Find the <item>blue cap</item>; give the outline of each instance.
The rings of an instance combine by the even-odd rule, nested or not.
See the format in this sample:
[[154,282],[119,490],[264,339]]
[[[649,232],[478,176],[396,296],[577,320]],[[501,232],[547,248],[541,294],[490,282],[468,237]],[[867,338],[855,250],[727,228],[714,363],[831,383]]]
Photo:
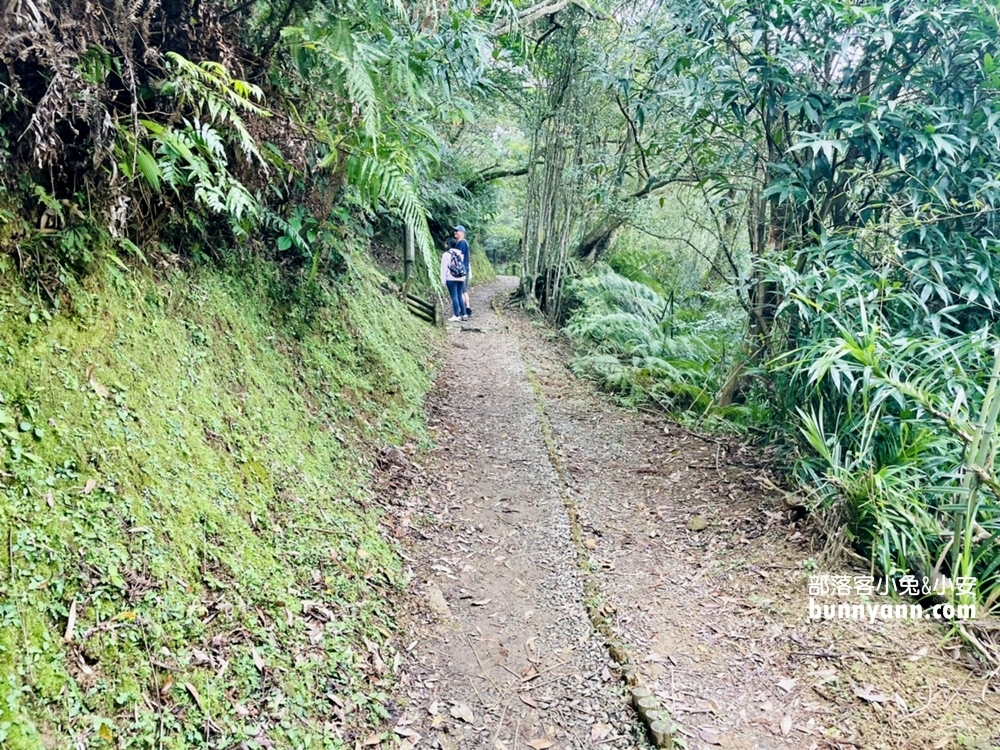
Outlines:
[[454,231],[459,231],[463,233],[467,232],[466,231],[465,227],[461,225],[458,225],[454,227]]

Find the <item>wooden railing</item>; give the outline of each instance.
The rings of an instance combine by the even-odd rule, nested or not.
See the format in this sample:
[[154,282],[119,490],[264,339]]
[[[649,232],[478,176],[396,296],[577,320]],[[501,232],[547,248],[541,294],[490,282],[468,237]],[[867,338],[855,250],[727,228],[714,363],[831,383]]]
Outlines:
[[426,301],[410,292],[412,268],[414,263],[414,229],[412,224],[407,223],[405,234],[404,251],[404,273],[403,296],[408,309],[411,313],[433,325],[437,325],[441,322],[438,316],[437,305],[435,301]]
[[408,309],[411,313],[428,322],[435,325],[439,322],[437,312],[437,305],[433,302],[429,302],[404,291],[404,298]]

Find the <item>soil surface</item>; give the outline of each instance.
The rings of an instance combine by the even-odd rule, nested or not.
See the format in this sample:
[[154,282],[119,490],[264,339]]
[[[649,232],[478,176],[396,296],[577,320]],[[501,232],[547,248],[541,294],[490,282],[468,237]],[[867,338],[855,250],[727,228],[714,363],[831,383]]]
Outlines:
[[[691,748],[991,748],[1000,745],[1000,698],[993,683],[937,622],[922,620],[809,619],[810,575],[864,576],[868,571],[824,564],[817,537],[767,481],[767,466],[759,450],[728,439],[694,434],[661,416],[627,411],[570,374],[571,353],[559,335],[505,304],[517,281],[505,278],[473,290],[473,319],[450,326],[446,362],[428,409],[437,449],[412,458],[415,476],[402,496],[395,525],[412,573],[397,682],[401,709],[390,727],[399,744],[448,749],[649,748],[647,728],[631,705],[630,686],[646,686],[670,716],[676,746]],[[812,596],[818,604],[862,603],[861,597]]]

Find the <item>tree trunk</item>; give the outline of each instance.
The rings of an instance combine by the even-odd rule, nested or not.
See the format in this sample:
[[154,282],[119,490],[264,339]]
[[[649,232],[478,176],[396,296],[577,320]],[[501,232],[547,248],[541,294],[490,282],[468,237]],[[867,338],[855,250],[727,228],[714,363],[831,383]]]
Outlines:
[[620,217],[615,215],[608,215],[599,224],[588,231],[576,246],[574,253],[576,257],[588,263],[593,263],[611,246],[618,232],[624,224],[624,220]]

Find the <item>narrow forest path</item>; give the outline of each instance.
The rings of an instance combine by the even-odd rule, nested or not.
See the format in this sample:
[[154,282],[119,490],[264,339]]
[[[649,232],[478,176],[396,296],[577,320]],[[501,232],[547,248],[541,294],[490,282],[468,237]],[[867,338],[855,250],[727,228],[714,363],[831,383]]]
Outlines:
[[[688,748],[990,748],[1000,736],[1000,698],[989,683],[969,670],[934,622],[809,621],[807,572],[815,569],[812,535],[791,525],[781,499],[767,496],[757,480],[764,468],[753,450],[727,441],[696,436],[660,418],[623,411],[569,373],[566,346],[549,330],[503,307],[515,281],[508,278],[473,290],[474,319],[450,329],[446,361],[429,409],[438,447],[423,463],[397,527],[414,577],[399,681],[400,714],[394,717],[394,733],[404,745],[445,748],[628,748],[649,746],[613,654],[633,660],[635,678],[650,689],[679,726],[676,736]],[[828,571],[860,576],[865,571]]]

